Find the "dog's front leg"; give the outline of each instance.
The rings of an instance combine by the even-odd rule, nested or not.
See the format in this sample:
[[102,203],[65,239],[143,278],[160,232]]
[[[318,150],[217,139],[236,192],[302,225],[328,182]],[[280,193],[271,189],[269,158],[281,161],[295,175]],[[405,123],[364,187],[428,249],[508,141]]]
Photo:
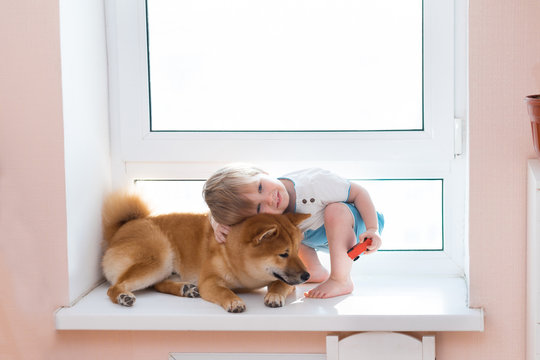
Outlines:
[[264,299],[265,305],[271,307],[282,307],[285,303],[285,298],[294,290],[294,286],[289,285],[279,280],[277,280],[268,285],[268,291]]
[[238,296],[230,289],[223,285],[223,280],[216,276],[215,276],[199,280],[199,291],[201,298],[219,305],[223,307],[227,312],[238,313],[245,311],[246,306],[242,299]]

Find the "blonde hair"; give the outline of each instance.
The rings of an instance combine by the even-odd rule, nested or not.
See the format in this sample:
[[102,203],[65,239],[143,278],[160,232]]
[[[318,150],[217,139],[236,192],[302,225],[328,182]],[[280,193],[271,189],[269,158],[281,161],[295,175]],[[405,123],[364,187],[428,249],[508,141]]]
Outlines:
[[254,182],[254,177],[260,174],[267,174],[263,170],[248,164],[235,163],[226,166],[216,171],[206,182],[203,188],[203,197],[209,208],[212,216],[216,222],[225,225],[233,225],[240,222],[252,214],[253,203],[247,199],[244,195],[246,191],[246,186]]

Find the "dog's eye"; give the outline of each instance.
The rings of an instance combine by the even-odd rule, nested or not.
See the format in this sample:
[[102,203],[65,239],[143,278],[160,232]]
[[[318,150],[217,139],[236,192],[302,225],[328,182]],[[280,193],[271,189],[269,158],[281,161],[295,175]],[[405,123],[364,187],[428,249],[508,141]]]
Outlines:
[[290,255],[287,253],[283,253],[278,255],[283,258],[286,258]]

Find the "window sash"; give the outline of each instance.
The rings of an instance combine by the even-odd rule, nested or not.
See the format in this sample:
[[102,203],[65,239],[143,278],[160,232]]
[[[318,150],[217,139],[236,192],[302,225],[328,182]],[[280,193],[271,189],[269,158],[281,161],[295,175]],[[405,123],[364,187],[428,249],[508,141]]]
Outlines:
[[[390,159],[406,160],[413,159],[428,161],[447,161],[453,158],[454,81],[453,64],[453,1],[441,2],[430,0],[424,2],[424,131],[381,131],[353,133],[349,132],[274,132],[252,133],[222,132],[217,133],[195,132],[151,132],[149,120],[148,73],[146,38],[146,17],[144,1],[109,0],[107,13],[109,53],[111,81],[111,116],[117,125],[113,130],[113,137],[117,137],[120,144],[118,151],[119,158],[132,161],[228,161],[251,155],[249,160],[278,160],[291,152],[297,155],[299,161],[324,158],[355,159],[379,161]],[[290,151],[276,151],[277,140],[281,149],[290,149]],[[210,149],[218,147],[219,155]],[[392,106],[392,100],[390,95],[388,106]],[[301,149],[309,155],[302,156]],[[327,149],[333,149],[329,155]]]
[[[384,264],[372,264],[380,270],[388,265],[384,259],[388,258],[394,265],[387,267],[402,271],[406,269],[455,275],[462,275],[465,269],[466,203],[467,158],[454,156],[454,1],[424,0],[424,131],[318,132],[151,132],[149,120],[148,73],[146,38],[145,0],[106,0],[106,12],[109,67],[109,89],[113,186],[118,187],[127,186],[137,179],[205,179],[220,166],[235,161],[252,162],[275,174],[314,166],[326,168],[348,178],[379,179],[444,179],[444,230],[445,248],[443,253],[428,251],[407,255],[402,252],[381,256]],[[458,95],[458,100],[463,99],[463,91]],[[418,261],[418,257],[423,259],[422,265]]]

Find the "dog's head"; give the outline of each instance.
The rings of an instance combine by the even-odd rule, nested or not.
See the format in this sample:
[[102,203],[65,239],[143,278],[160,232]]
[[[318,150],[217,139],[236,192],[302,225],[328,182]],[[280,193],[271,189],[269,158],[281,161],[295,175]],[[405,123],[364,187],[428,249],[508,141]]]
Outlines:
[[302,239],[302,234],[297,225],[310,216],[309,214],[288,213],[283,215],[265,214],[260,214],[249,218],[233,228],[228,236],[227,244],[232,237],[236,237],[241,246],[235,248],[235,250],[244,254],[237,253],[235,257],[237,261],[242,262],[241,266],[250,277],[262,281],[271,282],[277,279],[291,285],[303,283],[309,279],[309,274],[298,255],[299,246]]

